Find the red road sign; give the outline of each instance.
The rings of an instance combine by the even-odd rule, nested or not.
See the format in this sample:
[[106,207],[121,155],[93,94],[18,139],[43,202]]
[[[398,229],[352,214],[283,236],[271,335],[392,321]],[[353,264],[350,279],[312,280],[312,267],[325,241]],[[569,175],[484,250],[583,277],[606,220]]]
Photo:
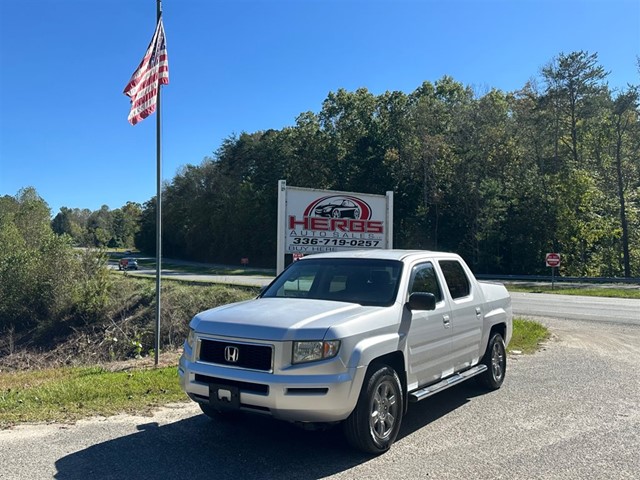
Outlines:
[[547,268],[548,267],[559,267],[561,263],[561,259],[560,254],[556,253],[547,253],[545,259]]

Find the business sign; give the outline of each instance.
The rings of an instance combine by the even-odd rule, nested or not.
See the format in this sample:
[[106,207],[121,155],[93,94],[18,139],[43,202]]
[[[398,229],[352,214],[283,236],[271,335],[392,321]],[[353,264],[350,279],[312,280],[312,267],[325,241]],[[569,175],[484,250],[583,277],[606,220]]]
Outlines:
[[284,254],[308,254],[348,250],[379,248],[392,248],[393,202],[393,192],[388,192],[384,195],[378,195],[311,189],[295,187],[287,187],[285,180],[280,180],[279,186],[278,231],[278,274],[284,267]]

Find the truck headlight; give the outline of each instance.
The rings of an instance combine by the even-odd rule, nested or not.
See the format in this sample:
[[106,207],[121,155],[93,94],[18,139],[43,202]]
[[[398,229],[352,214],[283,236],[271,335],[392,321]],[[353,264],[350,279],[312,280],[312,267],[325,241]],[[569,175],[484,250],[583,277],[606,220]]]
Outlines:
[[333,341],[297,341],[293,343],[292,363],[295,364],[316,361],[331,358],[337,355],[340,345],[340,340],[335,340]]
[[188,335],[186,341],[186,345],[191,349],[193,349],[195,341],[195,333],[194,329],[190,328],[189,329]]

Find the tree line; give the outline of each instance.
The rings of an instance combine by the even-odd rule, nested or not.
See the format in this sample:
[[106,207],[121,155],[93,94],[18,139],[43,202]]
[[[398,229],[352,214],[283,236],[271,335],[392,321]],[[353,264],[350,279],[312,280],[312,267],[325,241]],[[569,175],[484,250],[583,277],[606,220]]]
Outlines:
[[135,247],[135,235],[138,233],[142,209],[140,204],[133,202],[127,202],[123,207],[111,210],[105,205],[93,212],[88,209],[62,207],[51,222],[51,227],[57,235],[68,235],[76,246],[101,248],[106,247],[112,248]]
[[[165,255],[199,260],[237,263],[240,257],[250,257],[253,264],[275,265],[277,197],[277,180],[286,178],[288,185],[375,194],[395,191],[394,247],[448,250],[460,253],[477,272],[521,274],[547,273],[543,259],[546,252],[562,253],[564,275],[608,276],[640,276],[640,122],[637,85],[613,92],[607,85],[607,73],[598,62],[597,54],[581,51],[559,55],[542,68],[539,77],[513,93],[492,89],[481,94],[447,76],[433,83],[425,82],[409,94],[397,91],[375,95],[364,88],[351,92],[342,89],[328,94],[319,113],[302,112],[291,127],[230,136],[213,155],[198,165],[185,165],[163,191],[163,251]],[[141,249],[155,251],[155,197],[143,205],[136,242]]]
[[[394,190],[394,247],[458,251],[478,273],[526,274],[548,273],[543,260],[546,252],[558,252],[563,256],[562,274],[581,276],[640,276],[640,117],[638,85],[612,91],[607,84],[608,75],[595,54],[581,51],[558,55],[521,89],[510,93],[494,89],[479,93],[447,76],[433,83],[425,82],[409,94],[397,91],[375,95],[364,88],[351,92],[342,89],[328,94],[319,113],[302,112],[291,127],[229,136],[213,155],[198,165],[186,164],[163,189],[163,255],[170,257],[235,264],[247,256],[253,265],[274,266],[276,252],[277,180],[284,179],[293,186],[378,194]],[[114,211],[105,206],[98,211],[62,208],[50,224],[55,233],[68,235],[74,245],[94,247],[136,247],[150,254],[155,254],[156,197],[141,205],[131,202]]]

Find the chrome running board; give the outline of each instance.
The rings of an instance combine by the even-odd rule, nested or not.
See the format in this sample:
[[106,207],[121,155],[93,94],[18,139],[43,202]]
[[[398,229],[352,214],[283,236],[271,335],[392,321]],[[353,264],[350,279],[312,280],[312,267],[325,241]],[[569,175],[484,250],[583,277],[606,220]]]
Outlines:
[[409,401],[415,403],[433,395],[450,387],[458,384],[472,377],[487,371],[487,366],[483,364],[479,364],[469,369],[446,378],[437,383],[414,391],[409,393]]

